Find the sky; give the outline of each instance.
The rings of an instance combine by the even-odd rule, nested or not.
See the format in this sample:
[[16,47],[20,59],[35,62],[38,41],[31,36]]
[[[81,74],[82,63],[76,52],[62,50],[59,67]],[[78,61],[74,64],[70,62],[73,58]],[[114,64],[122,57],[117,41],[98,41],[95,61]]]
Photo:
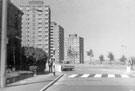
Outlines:
[[[51,10],[52,20],[50,21],[54,21],[56,22],[64,28],[65,36],[65,38],[69,34],[76,34],[79,36],[84,38],[84,52],[85,60],[89,60],[89,58],[87,55],[87,51],[91,49],[93,50],[95,59],[98,59],[101,54],[103,54],[107,59],[107,54],[111,51],[115,56],[116,59],[122,57],[120,56],[124,54],[128,57],[133,56],[135,56],[135,1],[133,0],[44,0],[45,4],[50,5]],[[22,4],[27,3],[28,0],[11,0],[14,4],[18,5]]]

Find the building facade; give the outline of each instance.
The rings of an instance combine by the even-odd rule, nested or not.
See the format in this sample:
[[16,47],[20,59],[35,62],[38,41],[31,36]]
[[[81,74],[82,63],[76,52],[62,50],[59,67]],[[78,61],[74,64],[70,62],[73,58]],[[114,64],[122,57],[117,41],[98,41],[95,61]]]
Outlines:
[[43,49],[48,55],[49,57],[50,55],[50,29],[51,13],[50,8],[47,4],[46,6],[43,1],[34,0],[30,0],[32,1],[29,1],[27,5],[21,5],[20,8],[23,12],[24,14],[22,17],[22,46],[30,47],[39,48]]
[[78,37],[77,34],[69,34],[69,37],[67,38],[65,38],[65,56],[64,57],[65,61],[71,61],[73,63],[84,63],[84,41],[82,37]]
[[50,29],[51,34],[50,37],[51,41],[49,42],[51,42],[50,47],[51,52],[50,53],[51,57],[53,57],[53,54],[55,48],[55,56],[56,62],[61,63],[62,63],[62,62],[64,59],[64,28],[61,27],[61,26],[54,22],[51,22],[51,31]]
[[[15,5],[10,2],[10,0],[8,1],[7,10],[7,36],[8,40],[7,47],[7,66],[14,67],[17,69],[21,69],[21,66],[20,66],[22,62],[21,57],[21,24],[23,12],[18,9]],[[1,27],[2,23],[1,25],[2,21],[2,0],[0,0],[0,41],[1,41],[1,33],[2,31],[1,29],[2,25]],[[1,46],[1,42],[0,42],[0,46]]]

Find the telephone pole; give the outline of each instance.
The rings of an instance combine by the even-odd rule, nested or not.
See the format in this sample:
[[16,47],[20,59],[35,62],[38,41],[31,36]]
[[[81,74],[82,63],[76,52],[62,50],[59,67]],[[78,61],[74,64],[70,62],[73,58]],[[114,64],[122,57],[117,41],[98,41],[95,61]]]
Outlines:
[[8,0],[2,0],[2,26],[1,41],[1,87],[5,87],[6,85],[6,63],[7,59],[6,61],[7,57],[7,41],[8,43],[7,34],[7,8]]

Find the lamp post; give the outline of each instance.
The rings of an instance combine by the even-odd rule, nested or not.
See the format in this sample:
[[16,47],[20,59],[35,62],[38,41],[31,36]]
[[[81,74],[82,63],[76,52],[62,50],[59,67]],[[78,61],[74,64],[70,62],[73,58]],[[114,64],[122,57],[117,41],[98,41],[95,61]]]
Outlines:
[[130,74],[132,67],[132,59],[131,58],[127,56],[128,55],[127,52],[127,46],[123,45],[121,46],[125,49],[126,53],[125,53],[128,58],[127,58],[126,62],[127,68],[127,74]]
[[123,45],[120,46],[125,50],[125,54],[127,57],[127,46]]
[[55,61],[56,63],[55,57],[55,53],[56,49],[54,47],[53,50],[53,64],[54,72],[53,73],[55,77],[55,70],[56,72],[55,67]]
[[53,50],[53,54],[54,62],[56,61],[55,58],[56,60],[55,55],[56,49],[54,47]]
[[5,87],[6,85],[6,66],[7,52],[7,8],[8,0],[2,0],[2,30],[1,37],[2,35],[1,40],[1,87]]

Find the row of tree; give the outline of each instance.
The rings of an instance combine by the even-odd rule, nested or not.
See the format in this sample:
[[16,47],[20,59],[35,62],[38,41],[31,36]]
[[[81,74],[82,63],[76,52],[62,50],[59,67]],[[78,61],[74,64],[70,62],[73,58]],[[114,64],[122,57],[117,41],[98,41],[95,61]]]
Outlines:
[[[115,59],[114,54],[111,52],[109,52],[107,57],[109,58],[110,64],[112,64],[112,61],[116,60]],[[88,52],[87,50],[87,55],[90,56],[90,64],[91,62],[91,58],[94,57],[94,54],[92,49],[91,48]],[[104,55],[101,54],[99,57],[99,58],[101,65],[104,60],[105,62]],[[122,54],[122,57],[120,59],[121,62],[125,62],[127,59],[124,54],[123,56]]]

